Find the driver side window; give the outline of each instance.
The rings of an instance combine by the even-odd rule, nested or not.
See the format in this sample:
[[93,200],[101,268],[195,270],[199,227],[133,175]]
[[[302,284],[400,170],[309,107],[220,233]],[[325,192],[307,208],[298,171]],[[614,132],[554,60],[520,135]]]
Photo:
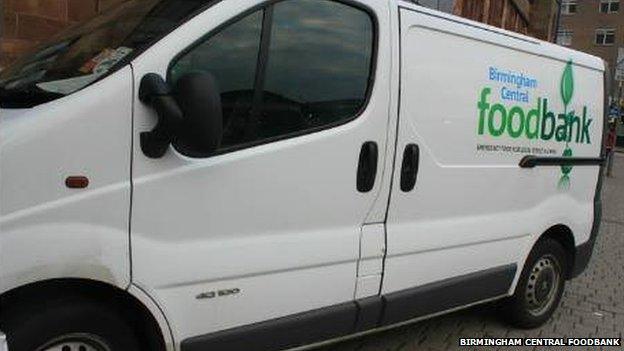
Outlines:
[[174,82],[186,74],[198,71],[202,71],[210,73],[214,76],[218,84],[222,101],[224,124],[224,133],[221,147],[225,148],[238,145],[245,140],[244,131],[244,124],[251,111],[257,64],[259,52],[263,15],[263,11],[256,12],[230,25],[184,54],[172,67],[170,73],[170,79]]
[[222,101],[224,130],[220,152],[231,150],[323,129],[346,122],[356,117],[364,106],[371,81],[374,45],[374,25],[371,15],[361,9],[335,1],[325,0],[285,0],[252,13],[228,25],[179,56],[170,69],[169,78],[173,84],[183,75],[197,71],[212,73],[218,83]]

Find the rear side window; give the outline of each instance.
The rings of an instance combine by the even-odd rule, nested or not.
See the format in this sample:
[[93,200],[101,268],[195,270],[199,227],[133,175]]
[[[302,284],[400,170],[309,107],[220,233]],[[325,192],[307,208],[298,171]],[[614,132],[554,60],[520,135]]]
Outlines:
[[373,64],[375,30],[372,16],[365,10],[338,2],[326,0],[285,0],[252,13],[224,27],[181,55],[171,66],[169,76],[173,83],[182,76],[193,71],[205,71],[215,76],[220,87],[223,107],[224,131],[221,152],[245,147],[311,132],[344,123],[356,117],[364,107],[370,87]]

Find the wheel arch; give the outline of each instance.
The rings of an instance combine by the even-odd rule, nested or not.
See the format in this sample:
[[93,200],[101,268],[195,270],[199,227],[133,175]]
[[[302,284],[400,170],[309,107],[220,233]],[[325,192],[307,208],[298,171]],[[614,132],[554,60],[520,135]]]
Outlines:
[[[538,241],[543,239],[548,238],[552,239],[559,243],[564,249],[567,255],[566,270],[566,279],[572,278],[572,273],[575,266],[576,252],[576,247],[575,238],[571,228],[564,224],[558,224],[549,228],[539,237]],[[537,242],[533,245],[537,244]]]
[[152,301],[152,307],[143,302],[150,297],[146,296],[135,296],[136,292],[127,291],[100,281],[78,278],[68,278],[66,279],[53,279],[30,283],[10,290],[0,295],[0,311],[10,310],[25,304],[30,304],[34,302],[59,300],[68,296],[77,296],[90,299],[96,302],[114,306],[121,316],[130,322],[141,342],[148,350],[161,351],[170,350],[172,344],[170,340],[171,334],[167,326],[163,326],[164,316],[154,315],[162,311],[152,311],[157,307]]

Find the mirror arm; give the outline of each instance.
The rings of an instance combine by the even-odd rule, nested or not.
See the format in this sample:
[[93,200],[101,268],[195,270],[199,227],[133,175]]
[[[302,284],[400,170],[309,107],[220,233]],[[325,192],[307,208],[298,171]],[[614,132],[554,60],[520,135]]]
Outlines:
[[155,127],[150,131],[140,133],[140,139],[141,149],[145,155],[151,158],[159,158],[163,157],[174,137],[178,134],[183,117],[183,114],[178,104],[172,95],[169,87],[162,77],[153,73],[144,76],[141,82],[139,93],[139,100],[152,107],[157,113],[158,117],[158,121]]

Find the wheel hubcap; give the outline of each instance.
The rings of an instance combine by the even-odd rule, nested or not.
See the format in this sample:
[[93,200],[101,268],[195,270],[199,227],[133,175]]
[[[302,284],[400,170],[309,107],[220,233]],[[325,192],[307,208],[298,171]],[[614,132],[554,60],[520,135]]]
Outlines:
[[110,347],[102,339],[97,336],[89,334],[69,334],[55,339],[47,343],[43,346],[37,349],[37,351],[111,351]]
[[552,256],[548,255],[539,259],[533,267],[527,283],[526,292],[526,296],[530,313],[536,316],[541,315],[551,308],[556,299],[558,289],[561,277],[561,270],[557,260]]

